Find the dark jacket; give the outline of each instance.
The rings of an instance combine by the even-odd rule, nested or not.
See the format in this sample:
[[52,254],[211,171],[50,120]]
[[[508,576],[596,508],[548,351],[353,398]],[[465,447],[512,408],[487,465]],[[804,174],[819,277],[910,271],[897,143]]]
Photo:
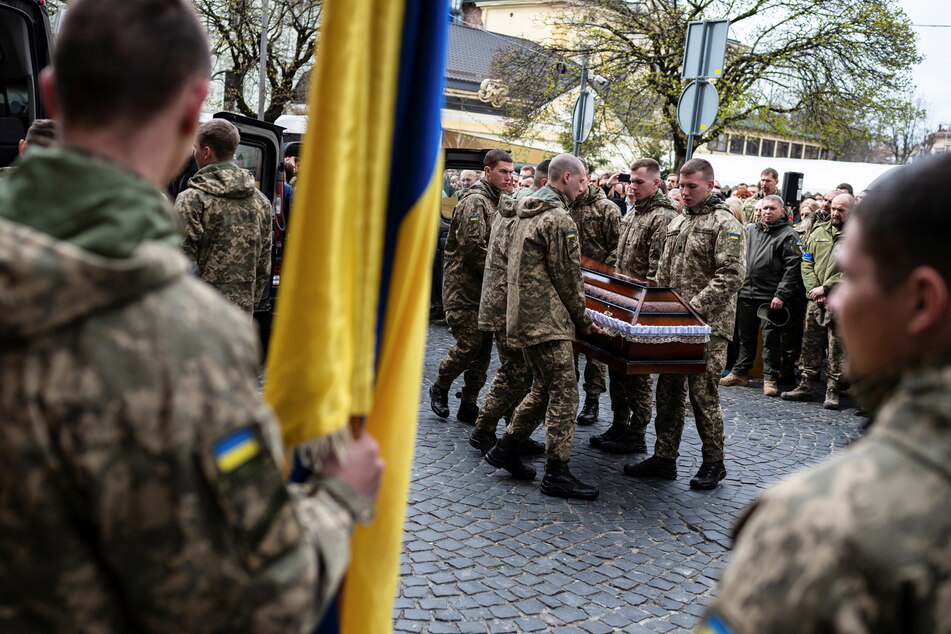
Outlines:
[[785,217],[781,216],[774,224],[767,225],[760,221],[747,225],[747,271],[745,281],[739,293],[739,298],[769,300],[776,296],[785,302],[802,293],[802,284],[800,266],[802,254],[798,244],[798,234]]

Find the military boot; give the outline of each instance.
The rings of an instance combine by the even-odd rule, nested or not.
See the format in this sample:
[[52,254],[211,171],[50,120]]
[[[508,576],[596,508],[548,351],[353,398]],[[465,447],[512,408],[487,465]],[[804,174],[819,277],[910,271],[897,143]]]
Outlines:
[[778,385],[776,381],[764,380],[763,387],[763,394],[770,397],[776,397],[778,394]]
[[654,455],[639,463],[631,463],[625,464],[623,469],[625,474],[636,477],[648,477],[665,479],[670,480],[677,480],[677,474],[676,459],[664,458]]
[[811,401],[814,397],[813,391],[814,383],[811,379],[802,378],[798,386],[792,391],[784,392],[780,395],[783,400],[794,401]]
[[455,418],[461,422],[467,424],[475,424],[479,413],[479,408],[475,403],[461,402]]
[[545,444],[530,438],[520,443],[518,443],[517,448],[519,455],[524,456],[532,456],[541,455],[545,453],[546,448]]
[[838,387],[830,384],[827,388],[823,405],[824,409],[831,410],[839,410],[839,396]]
[[599,491],[598,486],[586,484],[580,481],[570,473],[567,461],[563,461],[548,459],[546,466],[546,471],[541,486],[541,492],[546,495],[570,499],[593,500],[598,497]]
[[710,463],[704,462],[693,479],[689,483],[690,489],[703,490],[710,490],[716,488],[721,480],[725,478],[727,473],[725,469],[723,461],[711,462]]
[[485,455],[486,462],[495,467],[505,469],[515,478],[521,480],[533,480],[536,474],[534,467],[523,463],[518,450],[519,444],[510,434],[504,434],[499,440]]
[[480,451],[483,456],[496,444],[497,439],[494,433],[486,430],[481,430],[477,428],[469,437],[469,445]]
[[719,385],[728,387],[737,386],[748,386],[750,381],[749,376],[738,375],[731,372],[726,376],[719,380]]
[[588,396],[586,398],[581,412],[577,418],[577,424],[585,426],[592,425],[598,420],[599,412],[599,402],[598,397]]
[[628,417],[620,412],[615,412],[611,426],[602,434],[589,437],[589,443],[592,447],[599,448],[605,442],[612,439],[623,432],[628,429]]
[[646,453],[647,452],[645,435],[633,432],[628,426],[622,432],[601,444],[599,448],[603,452],[611,454]]
[[448,417],[450,412],[448,401],[448,390],[439,388],[434,383],[429,390],[429,394],[431,401],[431,409],[437,416],[444,419]]

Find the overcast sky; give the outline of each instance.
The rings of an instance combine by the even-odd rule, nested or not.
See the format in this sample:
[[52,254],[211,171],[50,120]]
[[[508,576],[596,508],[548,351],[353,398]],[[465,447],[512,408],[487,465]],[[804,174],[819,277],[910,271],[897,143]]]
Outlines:
[[925,100],[928,108],[930,123],[935,127],[941,123],[951,123],[951,69],[948,64],[951,59],[951,1],[945,0],[897,0],[915,25],[949,25],[944,27],[914,27],[919,51],[926,59],[914,69],[914,78],[919,96]]

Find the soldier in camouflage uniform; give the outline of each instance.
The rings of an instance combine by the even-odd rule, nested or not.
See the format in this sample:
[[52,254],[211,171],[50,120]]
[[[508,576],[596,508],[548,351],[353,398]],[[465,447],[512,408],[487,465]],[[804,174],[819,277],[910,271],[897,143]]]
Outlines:
[[184,236],[182,247],[186,254],[196,262],[198,275],[244,311],[251,313],[262,296],[270,278],[272,235],[271,207],[269,201],[256,187],[252,175],[234,163],[233,158],[240,141],[240,135],[234,124],[222,119],[215,119],[200,125],[193,154],[200,170],[188,181],[188,188],[176,197],[175,208],[181,221]]
[[567,498],[594,499],[598,494],[597,487],[581,483],[567,470],[578,400],[572,343],[578,330],[587,334],[595,330],[585,308],[577,229],[567,211],[571,201],[585,191],[586,174],[583,165],[574,156],[563,154],[553,159],[549,167],[550,180],[547,186],[519,202],[508,260],[506,332],[508,345],[523,349],[532,377],[531,391],[517,407],[505,433],[484,458],[490,465],[507,470],[518,479],[534,479],[535,469],[522,463],[517,446],[529,438],[543,418],[547,426],[546,472],[541,489],[543,494]]
[[[668,225],[676,216],[676,208],[672,200],[660,191],[660,166],[652,159],[641,159],[632,163],[629,190],[635,196],[634,210],[626,215],[621,223],[621,234],[617,250],[608,259],[607,263],[635,276],[651,282],[656,282],[658,264],[666,238]],[[609,453],[646,453],[645,433],[651,418],[653,402],[651,375],[626,375],[611,369],[609,373],[613,421],[611,426],[604,434],[590,437],[589,444]]]
[[744,201],[744,213],[748,224],[756,221],[754,217],[756,206],[762,199],[769,195],[775,195],[783,197],[778,187],[778,172],[772,168],[767,168],[762,171],[757,192]]
[[534,183],[531,188],[522,189],[514,193],[513,199],[517,201],[532,194],[543,187],[547,184],[548,168],[551,160],[544,160],[535,167]]
[[[607,198],[603,190],[595,184],[590,184],[584,193],[570,205],[570,214],[579,231],[581,255],[605,264],[609,257],[617,248],[620,229],[620,212],[617,205]],[[599,397],[606,390],[605,377],[606,367],[603,363],[587,356],[583,373],[584,379],[582,387],[585,394],[585,401],[577,420],[578,424],[587,425],[593,424],[598,420],[599,410]]]
[[946,254],[951,235],[944,202],[928,185],[945,180],[951,172],[951,157],[942,156],[887,173],[853,212],[839,257],[845,276],[830,301],[840,326],[855,397],[872,415],[869,433],[836,456],[771,488],[756,501],[736,526],[734,558],[723,574],[718,595],[698,631],[743,634],[762,632],[884,632],[951,633],[951,425],[951,261]]
[[[24,138],[19,141],[18,148],[19,155],[23,155],[30,146],[43,147],[51,147],[55,145],[57,141],[56,125],[54,121],[50,119],[36,119],[31,124]],[[0,179],[10,175],[16,168],[14,164],[10,166],[0,167]]]
[[437,377],[429,391],[432,410],[443,419],[449,416],[448,392],[454,380],[463,373],[464,379],[457,419],[466,423],[475,423],[479,412],[476,402],[479,393],[486,381],[492,346],[491,332],[478,329],[478,316],[489,236],[501,197],[513,191],[512,177],[514,173],[511,155],[501,150],[490,150],[484,158],[484,177],[459,195],[459,201],[454,210],[445,247],[443,299],[447,323],[456,342],[439,365]]
[[723,421],[717,385],[725,363],[728,342],[733,337],[737,294],[746,277],[745,231],[726,206],[710,195],[714,181],[713,167],[704,159],[691,159],[680,170],[680,184],[686,212],[670,223],[658,270],[657,283],[675,289],[713,330],[705,351],[706,371],[702,374],[678,375],[660,375],[657,387],[656,443],[653,456],[642,462],[624,465],[625,474],[642,477],[676,478],[676,463],[684,422],[684,397],[688,391],[702,445],[703,463],[689,486],[696,489],[714,489],[726,474],[723,459]]
[[800,363],[801,376],[799,385],[794,390],[782,393],[783,400],[800,401],[813,400],[813,389],[819,378],[824,352],[828,354],[827,369],[827,388],[823,406],[827,409],[838,409],[842,359],[842,349],[835,321],[827,306],[827,298],[832,289],[841,279],[841,274],[835,261],[835,254],[850,210],[854,203],[854,198],[848,194],[839,194],[832,202],[831,221],[816,226],[805,246],[801,264],[802,278],[808,299]]
[[[0,632],[98,633],[157,632],[262,633],[311,632],[346,570],[353,524],[370,518],[381,471],[371,438],[354,443],[346,462],[329,461],[321,481],[285,486],[279,467],[284,457],[277,422],[258,394],[258,340],[246,315],[188,272],[192,265],[181,252],[171,209],[160,189],[176,174],[194,138],[210,72],[208,45],[191,3],[180,0],[74,0],[59,32],[52,73],[40,79],[48,96],[54,91],[68,149],[31,149],[0,191],[0,407]],[[103,64],[108,64],[108,84],[102,80]],[[148,142],[146,161],[138,150]]]

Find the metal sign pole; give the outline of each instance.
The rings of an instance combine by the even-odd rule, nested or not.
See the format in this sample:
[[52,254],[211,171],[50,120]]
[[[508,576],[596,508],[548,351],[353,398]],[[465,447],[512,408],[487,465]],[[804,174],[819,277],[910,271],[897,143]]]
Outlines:
[[687,146],[686,153],[686,161],[689,161],[692,157],[693,148],[694,140],[694,134],[688,134]]
[[[583,57],[582,62],[581,81],[580,86],[579,99],[581,99],[581,105],[578,119],[583,122],[585,119],[585,112],[586,100],[583,99],[586,83],[588,70],[586,65],[587,57]],[[574,140],[573,156],[578,156],[579,152],[580,143],[576,137]]]

